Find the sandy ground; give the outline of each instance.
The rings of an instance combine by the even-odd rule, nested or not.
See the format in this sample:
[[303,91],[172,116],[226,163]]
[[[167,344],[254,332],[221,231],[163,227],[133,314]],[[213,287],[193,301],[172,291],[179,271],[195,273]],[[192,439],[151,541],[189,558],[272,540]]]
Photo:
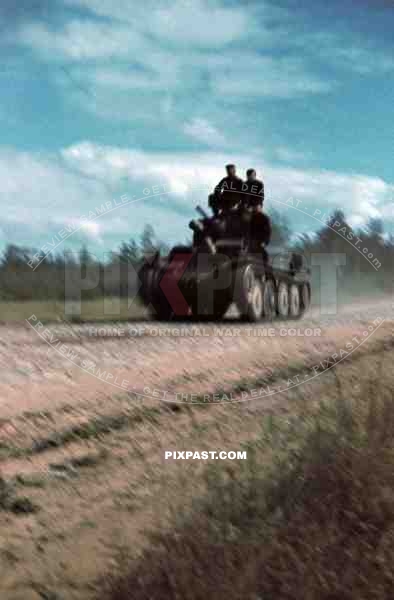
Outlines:
[[[38,327],[35,321],[18,326],[0,326],[0,417],[7,418],[24,411],[54,409],[66,402],[77,405],[127,391],[132,392],[143,392],[144,388],[169,391],[168,399],[187,391],[182,381],[193,380],[193,393],[203,393],[211,383],[217,388],[241,374],[246,375],[257,368],[266,372],[286,366],[290,362],[303,360],[303,356],[315,350],[327,354],[338,345],[365,330],[376,318],[391,319],[393,311],[391,304],[386,300],[369,304],[353,304],[342,308],[336,315],[320,316],[317,311],[305,316],[302,321],[265,323],[252,327],[229,319],[216,326],[209,324],[162,324],[139,322],[124,324],[91,324],[83,326],[58,325]],[[308,337],[304,334],[308,330],[321,329],[320,334]],[[285,333],[284,328],[300,329],[299,335],[292,337],[292,332]],[[71,360],[61,352],[72,353]],[[196,331],[196,335],[186,335],[187,331]],[[182,331],[182,335],[174,335],[174,330]],[[98,331],[107,335],[97,336]]]
[[[98,598],[99,579],[106,571],[115,569],[123,555],[139,549],[144,542],[146,529],[167,518],[176,491],[185,496],[188,485],[203,465],[164,462],[164,449],[239,449],[240,445],[258,434],[264,414],[288,410],[290,400],[314,401],[321,396],[336,395],[334,371],[346,371],[346,381],[353,391],[357,389],[361,364],[375,364],[371,377],[379,377],[379,369],[385,369],[393,338],[392,304],[388,300],[364,302],[343,307],[337,315],[324,316],[312,311],[302,321],[266,323],[252,327],[231,319],[218,324],[118,324],[124,336],[95,336],[98,328],[114,332],[114,324],[77,326],[60,325],[38,328],[36,323],[0,327],[0,474],[11,498],[26,498],[33,504],[18,510],[9,502],[0,514],[0,597],[5,600],[50,598],[60,600]],[[167,399],[198,398],[205,394],[221,399],[234,391],[236,400],[242,399],[242,390],[248,394],[243,403],[199,407],[163,402],[163,391]],[[322,372],[332,359],[353,342],[353,350],[337,368]],[[277,393],[261,397],[251,392],[264,384]],[[189,331],[194,326],[194,335],[175,334],[175,330]],[[73,352],[72,363],[64,353]],[[321,329],[312,337],[306,332]],[[135,330],[145,328],[137,337]]]

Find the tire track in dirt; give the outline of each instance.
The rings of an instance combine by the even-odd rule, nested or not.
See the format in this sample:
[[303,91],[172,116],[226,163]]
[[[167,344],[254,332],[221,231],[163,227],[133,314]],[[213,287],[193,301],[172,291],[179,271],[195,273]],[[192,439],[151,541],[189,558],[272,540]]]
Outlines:
[[[360,373],[370,373],[372,379],[381,375],[383,360],[392,365],[392,322],[387,321],[373,337],[335,370],[298,389],[241,405],[222,404],[206,407],[181,406],[173,411],[168,405],[148,399],[137,403],[133,394],[97,390],[95,381],[86,395],[88,384],[72,371],[57,388],[52,385],[54,379],[63,374],[65,363],[47,357],[30,333],[22,330],[21,338],[37,363],[37,371],[14,382],[13,407],[7,397],[0,434],[3,451],[0,470],[18,494],[27,496],[40,510],[35,514],[19,516],[0,511],[0,572],[7,574],[0,583],[0,597],[5,600],[36,600],[56,590],[59,600],[85,600],[97,598],[99,576],[117,567],[117,555],[128,547],[137,552],[145,542],[145,529],[157,525],[157,512],[165,525],[168,511],[175,510],[181,497],[184,502],[203,491],[200,476],[205,464],[164,461],[164,450],[240,449],[259,436],[264,418],[270,414],[290,415],[295,402],[311,405],[323,397],[335,401],[338,396],[338,373],[343,373],[345,392],[354,393],[360,383]],[[231,338],[217,342],[214,338],[177,344],[164,340],[136,340],[122,344],[121,362],[136,359],[129,369],[136,376],[143,370],[150,385],[167,385],[183,391],[229,390],[274,376],[278,382],[307,361],[321,360],[363,329],[370,319],[384,312],[374,305],[356,321],[349,324],[348,317],[326,323],[323,337],[306,344],[304,339]],[[116,341],[97,341],[102,359],[116,362]],[[12,343],[11,371],[20,367],[21,345]],[[8,458],[4,443],[21,450],[19,458]],[[24,394],[34,379],[34,388],[27,402]],[[0,391],[10,390],[9,384],[1,383]],[[54,403],[50,399],[55,390],[59,395]],[[305,321],[294,326],[310,326]],[[144,352],[149,357],[145,365]]]
[[[19,597],[35,599],[32,589],[56,590],[61,600],[83,600],[97,598],[99,589],[97,579],[103,572],[117,568],[116,557],[126,546],[137,551],[145,542],[145,529],[158,524],[157,510],[163,512],[161,524],[165,524],[168,511],[172,504],[175,511],[179,502],[204,491],[199,482],[199,475],[205,465],[182,461],[164,462],[164,449],[226,449],[240,449],[261,435],[262,419],[264,415],[281,413],[285,419],[291,412],[294,401],[317,404],[319,398],[335,400],[338,394],[336,375],[332,372],[325,378],[319,378],[301,394],[297,391],[290,395],[280,395],[268,405],[261,403],[248,406],[232,405],[213,406],[205,410],[189,409],[173,414],[167,411],[158,422],[148,419],[135,423],[133,429],[115,431],[88,447],[81,441],[84,450],[96,451],[97,456],[105,448],[107,452],[105,459],[79,465],[74,475],[48,478],[43,488],[17,484],[42,509],[35,515],[21,517],[0,515],[0,524],[3,536],[0,542],[0,568],[8,569],[7,576],[0,585],[1,597],[7,600]],[[384,358],[391,365],[392,351],[383,344],[339,366],[341,378],[353,393],[361,371],[379,377]],[[59,456],[59,448],[38,456],[50,461],[69,458],[69,453]]]
[[[211,382],[222,383],[251,373],[257,369],[265,368],[268,374],[276,368],[281,368],[290,361],[302,361],[307,354],[315,353],[330,354],[341,341],[362,332],[364,326],[377,317],[392,317],[392,310],[387,301],[354,308],[345,307],[336,317],[320,320],[313,315],[299,322],[291,323],[290,327],[312,328],[321,327],[321,337],[313,338],[291,337],[280,337],[280,329],[285,323],[262,324],[262,328],[272,327],[275,332],[275,338],[246,336],[246,325],[230,321],[219,325],[221,330],[239,331],[239,335],[226,337],[215,333],[215,325],[204,325],[208,332],[208,337],[150,337],[119,339],[95,338],[95,343],[87,342],[82,336],[80,344],[74,344],[82,359],[91,360],[106,373],[121,381],[126,380],[130,391],[141,391],[146,386],[165,390],[167,386],[182,393],[184,380],[193,380],[196,393],[204,392]],[[4,344],[0,346],[0,414],[3,419],[25,412],[52,411],[67,404],[77,407],[106,402],[112,395],[124,392],[82,371],[45,344],[32,329],[7,327],[0,331],[0,338]],[[50,333],[56,334],[59,326],[48,326]],[[59,338],[69,330],[60,327]],[[162,324],[172,330],[180,325]]]

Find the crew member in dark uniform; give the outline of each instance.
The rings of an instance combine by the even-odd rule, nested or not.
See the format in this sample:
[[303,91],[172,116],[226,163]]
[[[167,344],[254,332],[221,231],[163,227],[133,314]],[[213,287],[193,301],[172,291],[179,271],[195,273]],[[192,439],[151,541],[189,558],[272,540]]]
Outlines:
[[246,173],[247,177],[246,181],[243,184],[242,190],[245,195],[243,201],[243,205],[248,208],[252,208],[259,207],[262,209],[264,201],[264,183],[256,178],[256,171],[253,169],[248,169]]
[[236,168],[234,164],[226,165],[227,176],[220,181],[215,188],[214,193],[209,196],[209,205],[212,209],[216,217],[217,216],[224,212],[225,213],[236,207],[240,203],[242,202],[242,188],[243,184],[242,179],[236,175]]
[[[269,245],[271,235],[271,223],[269,217],[262,212],[265,196],[264,187],[264,183],[257,179],[255,169],[248,169],[246,173],[247,179],[242,188],[244,192],[243,206],[247,209],[252,211],[252,215],[249,229],[251,241],[251,246],[253,251],[261,249],[261,244]],[[263,256],[266,257],[266,253],[263,248]]]

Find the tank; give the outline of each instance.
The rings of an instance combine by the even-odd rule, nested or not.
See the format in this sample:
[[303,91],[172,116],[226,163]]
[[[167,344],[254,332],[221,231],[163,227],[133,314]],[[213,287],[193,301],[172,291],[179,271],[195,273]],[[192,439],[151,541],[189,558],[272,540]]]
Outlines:
[[272,248],[267,252],[266,243],[250,235],[252,214],[248,210],[234,212],[218,218],[208,216],[201,208],[197,208],[201,218],[192,220],[189,225],[193,232],[193,243],[189,246],[175,246],[165,258],[158,253],[146,258],[139,272],[141,284],[139,294],[142,301],[149,308],[156,319],[168,321],[174,319],[221,320],[233,303],[237,306],[241,319],[256,323],[262,319],[271,320],[277,317],[284,319],[299,319],[309,307],[311,298],[310,271],[303,255],[294,251]]

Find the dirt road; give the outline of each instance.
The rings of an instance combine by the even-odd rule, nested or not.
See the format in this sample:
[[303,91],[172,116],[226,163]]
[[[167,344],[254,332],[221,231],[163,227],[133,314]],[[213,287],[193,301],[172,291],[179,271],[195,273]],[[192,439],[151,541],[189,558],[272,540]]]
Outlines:
[[[184,501],[192,480],[195,495],[200,464],[164,462],[164,449],[238,449],[258,434],[264,414],[286,411],[294,400],[313,402],[322,395],[335,398],[335,373],[346,373],[344,380],[352,391],[357,390],[360,372],[370,369],[373,378],[392,361],[393,326],[391,301],[385,300],[348,305],[336,315],[320,316],[313,312],[300,321],[267,323],[252,327],[230,319],[217,326],[210,324],[171,324],[140,323],[75,326],[55,325],[39,327],[36,323],[0,327],[0,496],[0,596],[6,600],[50,598],[61,600],[97,598],[98,577],[117,565],[120,554],[131,547],[137,551],[144,542],[144,529],[156,523],[158,512],[164,521],[178,489]],[[187,403],[162,402],[166,400],[215,402],[215,406],[191,406]]]
[[[146,389],[168,391],[168,399],[174,398],[174,394],[193,393],[197,394],[226,386],[232,381],[256,372],[270,374],[273,369],[281,369],[314,354],[330,354],[337,346],[362,332],[377,318],[383,320],[392,317],[393,309],[387,300],[344,306],[337,315],[320,316],[316,310],[300,321],[265,323],[254,327],[229,319],[218,325],[181,323],[173,324],[162,324],[139,322],[125,324],[53,325],[39,327],[39,322],[31,321],[20,326],[0,326],[0,408],[2,417],[7,418],[24,411],[53,410],[66,402],[75,406],[123,392],[142,392]],[[153,400],[163,396],[155,393]]]

